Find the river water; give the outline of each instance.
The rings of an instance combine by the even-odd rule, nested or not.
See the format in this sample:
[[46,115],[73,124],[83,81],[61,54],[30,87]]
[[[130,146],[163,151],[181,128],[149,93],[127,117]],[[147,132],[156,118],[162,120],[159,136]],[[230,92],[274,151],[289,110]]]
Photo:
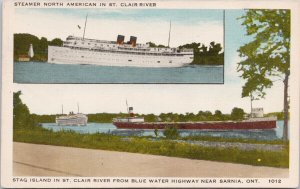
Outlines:
[[[196,135],[205,136],[211,136],[229,138],[243,138],[247,139],[266,140],[272,140],[281,139],[283,132],[283,121],[277,121],[277,125],[276,129],[269,130],[237,131],[212,131],[190,130],[179,130],[181,136],[187,136],[191,135],[192,136]],[[88,123],[87,126],[58,126],[54,123],[42,123],[42,127],[53,130],[54,131],[69,130],[84,134],[91,133],[89,134],[96,133],[108,133],[123,136],[155,136],[154,130],[138,130],[122,129],[118,129],[111,123]],[[163,136],[163,131],[158,131],[159,136]]]
[[14,62],[14,74],[13,79],[15,83],[92,83],[165,83],[205,83],[222,84],[224,80],[223,78],[224,74],[223,66],[198,66],[194,65],[177,68],[150,68],[128,67],[113,67],[107,66],[85,65],[75,65],[53,64],[38,62]]

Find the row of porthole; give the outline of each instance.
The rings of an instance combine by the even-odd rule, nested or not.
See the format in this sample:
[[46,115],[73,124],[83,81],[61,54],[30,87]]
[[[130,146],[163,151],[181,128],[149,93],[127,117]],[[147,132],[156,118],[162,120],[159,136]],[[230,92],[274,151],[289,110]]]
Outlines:
[[[74,57],[72,56],[67,56],[64,54],[60,55],[66,57]],[[170,60],[169,63],[172,63],[172,60]],[[84,58],[84,56],[81,56],[81,58]],[[157,63],[160,63],[160,61],[157,61]],[[128,61],[133,61],[129,59]],[[106,55],[108,54],[103,54]]]
[[[72,56],[64,56],[66,57],[74,57]],[[170,63],[172,63],[171,59],[169,62]],[[81,56],[81,58],[84,58],[84,56]],[[160,61],[157,61],[157,63],[160,63]],[[129,59],[128,61],[133,61]],[[103,54],[106,55],[108,54]],[[63,56],[65,55],[61,55]],[[116,60],[117,60],[117,59],[116,58]]]

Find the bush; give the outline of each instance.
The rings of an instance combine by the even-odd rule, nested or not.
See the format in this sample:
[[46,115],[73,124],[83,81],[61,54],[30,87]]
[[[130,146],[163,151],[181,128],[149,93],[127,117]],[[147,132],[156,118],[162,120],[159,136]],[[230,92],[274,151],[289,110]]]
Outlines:
[[179,133],[176,127],[172,126],[173,127],[167,127],[164,131],[163,133],[166,138],[169,139],[177,139],[179,137]]

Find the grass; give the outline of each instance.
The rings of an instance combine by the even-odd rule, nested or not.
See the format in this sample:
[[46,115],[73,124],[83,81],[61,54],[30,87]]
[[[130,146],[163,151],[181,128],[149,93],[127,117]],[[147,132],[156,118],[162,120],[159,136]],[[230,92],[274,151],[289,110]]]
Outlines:
[[243,138],[226,138],[210,136],[186,136],[179,139],[185,140],[202,141],[222,142],[235,142],[244,143],[261,144],[284,145],[289,145],[289,143],[290,142],[277,139],[279,140],[273,140],[269,141],[265,140],[259,140]]
[[[130,137],[130,140],[124,140],[124,137],[99,133],[93,134],[81,134],[70,131],[66,131],[54,132],[40,127],[36,127],[33,129],[14,129],[14,141],[19,142],[52,145],[73,147],[94,149],[98,149],[114,151],[118,151],[148,154],[197,159],[246,164],[258,166],[283,167],[286,168],[289,166],[289,153],[288,144],[284,144],[285,147],[283,151],[276,152],[255,150],[249,151],[245,151],[235,148],[226,148],[204,147],[190,144],[182,142],[182,143],[166,139],[153,141],[146,137]],[[211,138],[204,138],[203,139],[216,141],[215,137]],[[225,141],[228,139],[218,139]],[[197,140],[202,139],[199,136]]]

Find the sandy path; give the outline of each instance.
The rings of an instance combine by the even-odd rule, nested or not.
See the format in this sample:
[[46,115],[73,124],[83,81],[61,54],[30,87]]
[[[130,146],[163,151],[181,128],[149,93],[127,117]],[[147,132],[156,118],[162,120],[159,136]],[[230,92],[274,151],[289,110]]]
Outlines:
[[32,144],[14,142],[13,157],[13,172],[14,176],[113,176],[162,177],[257,177],[288,177],[288,169],[252,166],[239,164],[215,162],[200,160],[194,160],[182,158],[169,157],[120,152],[86,149]]

